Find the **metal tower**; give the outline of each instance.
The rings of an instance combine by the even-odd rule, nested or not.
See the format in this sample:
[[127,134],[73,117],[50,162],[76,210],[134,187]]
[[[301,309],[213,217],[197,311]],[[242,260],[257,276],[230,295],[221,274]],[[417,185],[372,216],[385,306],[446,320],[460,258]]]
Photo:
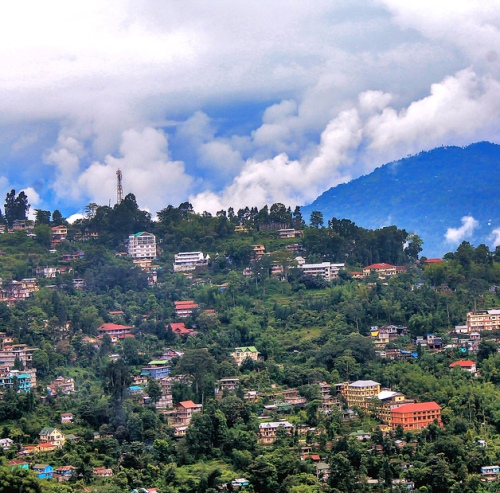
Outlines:
[[116,172],[117,180],[117,205],[119,205],[123,199],[123,195],[122,178],[122,173],[120,169],[119,168]]

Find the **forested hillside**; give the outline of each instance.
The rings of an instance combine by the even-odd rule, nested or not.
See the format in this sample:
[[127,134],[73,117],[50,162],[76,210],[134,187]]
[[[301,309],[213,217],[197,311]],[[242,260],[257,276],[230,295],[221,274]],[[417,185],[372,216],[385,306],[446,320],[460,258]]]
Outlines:
[[[0,234],[0,276],[3,280],[0,307],[1,367],[11,357],[12,365],[0,375],[0,419],[1,441],[0,492],[125,492],[192,493],[234,491],[294,493],[317,492],[420,491],[429,493],[498,491],[497,474],[480,469],[500,463],[500,362],[498,330],[483,330],[477,337],[464,328],[468,312],[500,307],[500,250],[465,242],[441,259],[420,258],[422,239],[395,226],[367,230],[346,219],[335,219],[314,211],[306,225],[299,207],[292,209],[284,205],[196,214],[188,202],[158,211],[156,220],[140,208],[132,194],[113,207],[88,204],[85,218],[69,225],[59,212],[37,210],[33,226],[26,221],[27,201],[15,193],[2,218],[4,234]],[[441,414],[412,429],[396,422],[386,397],[409,406],[432,402]],[[135,260],[127,254],[129,236],[143,231],[155,235],[157,257]],[[179,264],[176,253],[201,252],[206,260],[191,269]],[[332,279],[306,273],[306,265],[336,265]],[[360,385],[378,389],[368,400],[351,394]],[[466,360],[478,366],[474,372],[449,364]]]

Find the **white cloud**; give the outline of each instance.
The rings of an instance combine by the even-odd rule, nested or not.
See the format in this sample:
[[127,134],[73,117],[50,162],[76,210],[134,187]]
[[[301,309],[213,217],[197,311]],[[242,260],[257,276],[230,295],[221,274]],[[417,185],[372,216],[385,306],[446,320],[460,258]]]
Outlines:
[[28,219],[33,220],[35,219],[35,209],[40,208],[41,203],[41,199],[39,194],[33,187],[29,187],[21,191],[25,193],[28,198],[28,203],[30,204],[30,208],[28,211]]
[[490,236],[491,244],[492,242],[493,247],[499,246],[500,244],[500,228],[497,228],[493,230]]
[[117,184],[116,171],[120,169],[123,175],[123,184],[124,194],[133,193],[141,207],[148,210],[153,214],[170,203],[177,204],[184,200],[192,183],[192,178],[184,173],[184,166],[182,162],[169,160],[168,151],[168,142],[164,132],[148,127],[140,131],[132,129],[123,132],[120,148],[121,157],[106,156],[103,162],[95,162],[79,176],[77,184],[81,192],[93,202],[100,204],[114,204],[116,200],[116,188]]
[[448,243],[457,244],[469,238],[473,235],[475,229],[479,226],[479,222],[471,216],[465,216],[461,218],[462,226],[458,228],[448,228],[445,234],[445,238]]
[[81,213],[75,213],[68,217],[67,220],[69,224],[73,224],[76,220],[81,219],[83,219],[85,216]]
[[[269,202],[306,203],[329,187],[367,172],[389,160],[444,144],[466,144],[476,140],[499,140],[500,116],[500,23],[496,0],[465,2],[402,2],[398,0],[317,0],[313,6],[297,0],[277,0],[268,3],[225,0],[207,3],[193,1],[155,0],[140,3],[120,0],[75,2],[22,0],[0,6],[0,66],[0,127],[3,147],[16,151],[35,148],[51,168],[32,165],[24,176],[6,175],[10,182],[43,190],[38,182],[51,181],[43,198],[77,211],[85,200],[115,202],[116,167],[123,168],[125,190],[136,193],[140,205],[154,211],[159,207],[191,198],[200,209],[217,210],[220,206]],[[259,105],[263,120],[257,124],[255,114],[245,115],[245,106]],[[169,152],[166,132],[171,130],[173,147],[185,162]]]

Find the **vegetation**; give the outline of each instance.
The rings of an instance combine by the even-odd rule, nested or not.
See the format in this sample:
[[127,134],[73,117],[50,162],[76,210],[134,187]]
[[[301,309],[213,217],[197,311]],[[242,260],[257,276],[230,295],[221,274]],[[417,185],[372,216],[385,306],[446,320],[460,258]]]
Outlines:
[[[499,306],[500,248],[491,253],[486,245],[473,246],[465,242],[442,263],[428,265],[418,259],[422,244],[420,238],[394,226],[369,231],[349,221],[311,214],[311,225],[305,225],[300,209],[281,205],[197,214],[188,203],[159,210],[157,221],[139,207],[132,193],[115,207],[88,205],[85,218],[68,226],[68,240],[50,249],[50,226],[66,224],[60,213],[37,210],[36,239],[21,232],[0,235],[1,275],[4,282],[36,276],[37,268],[48,266],[67,267],[54,278],[38,280],[40,288],[32,297],[11,306],[0,302],[0,330],[16,342],[39,348],[32,357],[38,380],[36,392],[4,391],[0,405],[1,438],[12,438],[14,445],[4,451],[0,473],[0,491],[68,491],[119,492],[156,487],[160,493],[215,492],[242,476],[251,482],[246,491],[291,493],[324,492],[407,491],[405,485],[392,484],[394,479],[405,479],[421,492],[497,492],[498,483],[481,481],[480,466],[500,464],[500,363],[495,332],[483,338],[477,353],[466,355],[478,362],[480,377],[448,366],[465,355],[451,343],[449,332],[464,321],[468,310]],[[442,407],[443,428],[432,424],[417,434],[397,429],[385,433],[375,416],[358,408],[356,419],[344,419],[342,408],[323,415],[318,383],[334,384],[354,379],[371,379],[419,401],[436,400]],[[181,377],[172,387],[173,402],[192,400],[203,405],[203,413],[195,414],[184,436],[176,439],[169,415],[155,409],[163,390],[151,377],[143,386],[150,399],[145,402],[128,389],[147,362],[158,358],[168,346],[185,353],[171,361],[172,375]],[[25,457],[30,464],[49,463],[55,468],[69,464],[77,468],[68,482],[36,479],[32,471],[13,469],[8,465],[24,445],[37,442],[40,430],[48,425],[78,437],[54,452]],[[410,333],[392,342],[390,347],[417,350],[410,340],[433,332],[451,346],[439,353],[419,349],[419,357],[400,361],[381,358],[370,339],[370,327],[389,324],[405,325]],[[271,411],[266,420],[286,419],[297,427],[293,434],[279,433],[273,445],[258,444],[257,434],[263,406],[275,402],[275,395],[294,387],[307,399],[306,405]],[[127,236],[140,230],[155,233],[159,247],[157,284],[151,286],[146,273],[125,256]],[[288,247],[300,242],[308,262],[346,262],[346,270],[333,282],[303,275]],[[172,271],[174,253],[199,250],[210,255],[209,265],[185,275]],[[385,281],[373,275],[358,280],[351,274],[376,261],[406,266],[406,271]],[[96,341],[97,329],[103,322],[129,325],[135,337],[113,343],[108,335]],[[54,397],[47,392],[47,385],[57,376],[75,379],[76,393]],[[263,361],[247,360],[238,368],[230,354],[238,346],[256,346]],[[329,463],[331,474],[325,482],[311,460],[300,460],[306,446]],[[189,318],[177,319],[174,301],[192,299],[200,306]],[[216,380],[229,377],[239,378],[240,389],[215,396]],[[198,332],[196,336],[180,336],[168,328],[168,324],[181,321]],[[302,238],[279,239],[274,228],[289,227],[303,230]],[[92,469],[101,466],[113,469],[113,477],[96,479]],[[255,244],[264,245],[269,255],[254,260],[252,251]],[[350,437],[352,431],[369,430],[372,438],[362,441]],[[261,392],[256,403],[244,399],[244,389]],[[84,257],[64,262],[63,255],[83,251]],[[61,413],[73,413],[73,423],[60,424]],[[85,289],[75,289],[73,278],[84,279]],[[250,276],[241,274],[249,266]],[[281,267],[274,276],[273,265]]]

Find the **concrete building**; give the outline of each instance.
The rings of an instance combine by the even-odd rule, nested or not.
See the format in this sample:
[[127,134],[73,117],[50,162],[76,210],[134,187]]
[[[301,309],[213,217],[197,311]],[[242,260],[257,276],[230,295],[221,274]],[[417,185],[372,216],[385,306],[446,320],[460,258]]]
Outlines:
[[0,352],[0,367],[6,367],[13,368],[17,359],[24,367],[31,368],[33,353],[39,349],[37,348],[31,348],[24,344],[16,344],[14,345],[5,345],[3,349]]
[[208,265],[209,255],[205,255],[201,252],[180,252],[176,255],[175,253],[173,267],[174,272],[182,272],[195,270],[198,267],[203,267]]
[[404,430],[416,430],[424,428],[436,420],[441,427],[442,424],[440,416],[441,408],[437,403],[432,401],[433,402],[427,402],[412,404],[406,404],[391,410],[391,424],[392,428],[397,428],[398,424],[402,426]]
[[266,445],[267,444],[272,444],[276,439],[279,428],[284,430],[288,436],[292,435],[294,431],[294,426],[287,421],[280,421],[276,422],[261,423],[259,426],[258,439],[259,443]]
[[155,258],[157,253],[156,248],[156,240],[155,235],[147,232],[139,232],[129,236],[128,249],[128,255],[135,259],[151,259]]
[[495,309],[486,310],[472,311],[467,313],[467,326],[468,332],[480,332],[484,330],[500,330],[500,308],[493,308]]
[[19,393],[20,392],[28,392],[36,388],[36,369],[26,370],[21,371],[17,370],[11,370],[8,367],[0,369],[0,389],[5,390],[14,388],[14,384],[15,382]]
[[254,346],[248,346],[246,347],[239,347],[235,348],[235,350],[232,355],[237,365],[240,366],[248,357],[254,361],[258,361],[260,354]]
[[331,281],[337,278],[340,271],[345,269],[345,263],[333,264],[327,261],[322,263],[314,264],[310,264],[304,263],[298,267],[304,271],[304,275],[317,276],[321,276],[327,281]]
[[191,420],[193,415],[198,412],[201,412],[203,407],[201,404],[196,404],[192,401],[184,401],[179,403],[175,406],[174,421],[174,427],[180,427],[189,426]]
[[345,385],[341,391],[347,401],[348,407],[351,408],[356,406],[362,409],[367,410],[371,399],[380,393],[380,383],[370,380],[358,380],[358,381]]

